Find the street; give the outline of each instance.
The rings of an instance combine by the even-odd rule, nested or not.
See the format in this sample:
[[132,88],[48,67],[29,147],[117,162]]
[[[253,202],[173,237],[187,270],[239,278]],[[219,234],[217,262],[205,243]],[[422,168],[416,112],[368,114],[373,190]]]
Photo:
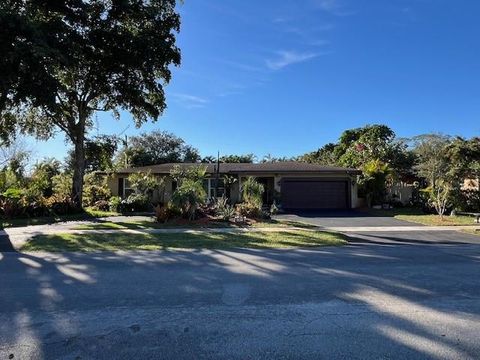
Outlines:
[[[149,252],[26,254],[11,252],[0,253],[0,358],[30,359],[195,358],[306,358],[401,358],[474,359],[480,352],[480,276],[480,247],[474,243],[475,236],[454,232],[430,233],[431,238],[446,236],[464,237],[465,243],[378,244],[360,240],[339,248],[264,250],[241,249],[232,251],[204,250]],[[403,239],[426,235],[410,232],[402,235]]]

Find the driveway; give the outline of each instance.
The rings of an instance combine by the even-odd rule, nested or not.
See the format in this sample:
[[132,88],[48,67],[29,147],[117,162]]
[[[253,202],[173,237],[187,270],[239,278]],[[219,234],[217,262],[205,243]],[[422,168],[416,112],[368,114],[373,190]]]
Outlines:
[[40,254],[0,253],[0,358],[27,359],[109,359],[114,358],[215,359],[342,359],[346,358],[367,359],[392,358],[417,359],[476,359],[480,351],[480,276],[480,246],[460,244],[443,245],[387,246],[359,242],[340,248],[216,251],[210,250],[143,252]]
[[[459,230],[465,227],[431,227],[396,219],[392,217],[384,217],[372,216],[360,211],[349,210],[351,211],[324,211],[298,212],[286,214],[276,215],[275,219],[298,221],[314,225],[325,228],[329,230],[341,232],[347,234],[350,238],[350,243],[367,244],[396,245],[444,244],[480,244],[480,236],[461,232]],[[471,225],[465,228],[472,229]]]
[[298,211],[285,214],[276,215],[275,218],[285,220],[300,221],[323,227],[362,227],[385,226],[396,226],[394,227],[419,225],[396,219],[393,217],[383,217],[370,215],[365,212],[353,210],[339,210],[337,211]]

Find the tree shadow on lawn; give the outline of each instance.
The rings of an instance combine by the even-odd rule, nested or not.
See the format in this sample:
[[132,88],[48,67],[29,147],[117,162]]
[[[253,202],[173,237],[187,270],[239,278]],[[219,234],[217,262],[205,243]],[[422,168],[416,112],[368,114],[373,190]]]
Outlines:
[[161,234],[147,233],[140,233],[136,234],[126,233],[105,234],[97,233],[36,235],[23,246],[22,251],[47,251],[51,252],[62,251],[103,251],[126,250],[167,250],[171,248],[203,248],[207,249],[220,248],[237,248],[248,247],[253,248],[333,246],[346,244],[345,235],[323,232],[288,231],[270,232],[228,232],[222,233],[214,232],[201,231],[189,233],[165,233]]
[[[39,253],[0,253],[0,281],[3,285],[0,300],[0,323],[1,351],[19,357],[11,351],[15,344],[22,346],[24,357],[46,358],[72,356],[92,359],[101,351],[119,356],[134,356],[139,349],[137,340],[140,335],[147,343],[156,343],[149,355],[156,356],[160,348],[173,357],[188,357],[192,349],[213,356],[240,356],[245,349],[258,347],[258,355],[274,351],[310,347],[315,355],[341,354],[345,357],[358,357],[364,351],[374,351],[378,348],[391,348],[390,356],[397,354],[420,358],[434,357],[430,347],[438,347],[454,357],[476,358],[478,347],[477,339],[456,337],[480,318],[480,306],[450,306],[451,300],[456,296],[463,300],[477,301],[480,281],[477,275],[480,250],[451,255],[435,246],[420,246],[407,254],[397,247],[357,246],[339,248],[202,250],[148,252],[142,251],[45,254]],[[266,323],[272,320],[262,312],[262,305],[282,305],[292,310],[276,310],[275,321],[283,318],[290,331],[272,331]],[[231,307],[224,309],[224,317],[214,317],[214,312],[224,306],[232,306],[232,292],[240,295],[241,312]],[[356,305],[354,313],[337,312],[337,304]],[[405,313],[393,312],[390,305],[396,303],[405,306]],[[155,309],[164,309],[168,315],[144,316]],[[375,315],[368,321],[361,320],[366,313]],[[241,331],[250,328],[253,336],[248,337]],[[333,326],[342,319],[348,321],[341,326]],[[351,342],[351,329],[355,332],[356,341]],[[99,328],[92,325],[94,319],[102,324]],[[299,335],[312,334],[299,342]],[[258,342],[259,335],[270,340]],[[301,304],[319,304],[313,308]],[[241,345],[235,341],[242,335]],[[379,358],[390,354],[378,353]]]

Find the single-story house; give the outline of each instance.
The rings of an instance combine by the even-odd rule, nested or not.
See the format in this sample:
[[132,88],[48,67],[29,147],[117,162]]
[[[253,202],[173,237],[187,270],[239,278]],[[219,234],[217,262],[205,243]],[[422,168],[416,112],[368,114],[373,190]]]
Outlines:
[[[201,166],[206,166],[207,178],[204,182],[205,189],[209,197],[214,197],[217,189],[217,196],[227,196],[232,203],[240,202],[242,182],[248,177],[255,177],[257,181],[263,184],[265,189],[263,199],[265,205],[271,205],[274,201],[285,209],[346,209],[358,207],[357,185],[356,178],[361,172],[355,169],[327,166],[298,162],[275,162],[273,163],[219,163],[219,170],[216,163],[203,164],[195,163],[164,164],[120,169],[109,179],[109,186],[113,194],[125,198],[132,192],[128,179],[129,174],[140,172],[149,172],[157,177],[165,177],[162,190],[154,192],[154,200],[164,202],[169,200],[176,187],[176,183],[170,176],[170,171],[176,166],[184,167]],[[236,179],[232,184],[226,184],[224,178],[227,174],[230,179]],[[219,181],[215,187],[218,169]]]

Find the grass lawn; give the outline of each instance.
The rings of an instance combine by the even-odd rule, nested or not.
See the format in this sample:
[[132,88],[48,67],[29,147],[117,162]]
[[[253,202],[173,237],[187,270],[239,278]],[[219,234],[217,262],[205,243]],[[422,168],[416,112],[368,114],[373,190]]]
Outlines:
[[40,225],[49,224],[66,221],[71,221],[90,220],[104,217],[120,215],[120,214],[114,212],[100,211],[87,208],[83,213],[72,214],[68,215],[54,216],[27,218],[0,219],[0,228],[21,227],[31,225]]
[[48,251],[52,252],[65,251],[104,251],[127,250],[156,250],[176,248],[199,248],[214,249],[219,248],[223,249],[230,248],[277,248],[300,247],[339,246],[347,243],[347,237],[341,234],[329,232],[298,230],[296,231],[261,232],[233,233],[210,233],[206,232],[171,234],[101,234],[97,233],[77,234],[38,235],[22,247],[21,251]]
[[239,225],[223,221],[210,221],[207,223],[197,223],[193,222],[181,223],[172,222],[168,223],[158,223],[152,220],[153,221],[135,221],[113,222],[100,222],[93,224],[84,224],[74,227],[75,230],[89,230],[122,229],[141,229],[156,228],[160,229],[165,228],[190,228],[194,229],[199,228],[228,228],[251,227],[294,227],[308,229],[314,229],[316,226],[299,222],[271,220],[254,222],[252,225]]
[[479,225],[475,223],[475,218],[471,216],[444,216],[443,221],[438,215],[432,214],[424,214],[421,210],[409,208],[397,208],[399,209],[385,210],[369,210],[370,214],[377,216],[382,216],[393,217],[397,219],[426,225],[435,226],[448,226],[471,225]]

